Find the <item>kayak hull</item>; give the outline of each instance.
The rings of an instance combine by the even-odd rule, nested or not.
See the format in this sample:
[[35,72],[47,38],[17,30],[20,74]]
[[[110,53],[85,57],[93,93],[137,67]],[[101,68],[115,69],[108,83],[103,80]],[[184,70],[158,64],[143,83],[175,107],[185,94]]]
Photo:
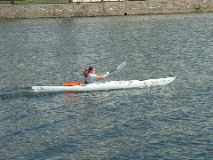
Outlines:
[[98,91],[117,90],[121,89],[140,88],[152,87],[159,86],[163,86],[168,84],[174,81],[175,77],[169,77],[165,78],[153,79],[145,80],[142,81],[140,80],[119,81],[113,81],[96,83],[84,85],[68,86],[32,86],[32,90],[35,92],[64,92],[68,91],[77,92],[81,92]]

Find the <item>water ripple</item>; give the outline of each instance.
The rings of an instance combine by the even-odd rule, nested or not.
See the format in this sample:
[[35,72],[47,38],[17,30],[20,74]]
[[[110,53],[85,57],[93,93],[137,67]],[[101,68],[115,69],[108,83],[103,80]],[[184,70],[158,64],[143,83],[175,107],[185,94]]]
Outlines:
[[[49,159],[53,160],[62,159],[200,159],[212,159],[213,140],[212,75],[212,61],[213,41],[212,26],[213,22],[212,14],[189,14],[185,15],[164,15],[119,17],[54,19],[5,20],[0,23],[0,108],[0,159]],[[166,86],[143,89],[122,90],[106,92],[72,93],[33,93],[29,86],[36,85],[62,85],[63,81],[76,80],[82,80],[82,71],[86,65],[95,65],[99,73],[104,73],[112,68],[121,61],[126,61],[127,65],[122,71],[108,80],[115,80],[146,79],[173,76],[177,77],[174,82]]]

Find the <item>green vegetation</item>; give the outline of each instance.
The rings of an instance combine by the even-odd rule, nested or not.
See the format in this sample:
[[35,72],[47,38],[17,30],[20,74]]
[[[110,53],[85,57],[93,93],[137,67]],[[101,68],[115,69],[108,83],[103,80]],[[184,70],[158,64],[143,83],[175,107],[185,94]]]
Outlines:
[[[69,0],[15,0],[15,4],[66,4],[70,2]],[[11,0],[0,0],[0,4],[11,4]]]

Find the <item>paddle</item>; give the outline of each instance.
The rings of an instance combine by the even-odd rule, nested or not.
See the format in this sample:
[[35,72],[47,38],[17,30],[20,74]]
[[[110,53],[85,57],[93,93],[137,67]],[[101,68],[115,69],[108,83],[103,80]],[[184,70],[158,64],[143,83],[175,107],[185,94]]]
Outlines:
[[109,75],[112,76],[113,75],[120,70],[125,67],[126,63],[127,62],[122,62],[121,64],[117,65],[114,69],[109,72]]

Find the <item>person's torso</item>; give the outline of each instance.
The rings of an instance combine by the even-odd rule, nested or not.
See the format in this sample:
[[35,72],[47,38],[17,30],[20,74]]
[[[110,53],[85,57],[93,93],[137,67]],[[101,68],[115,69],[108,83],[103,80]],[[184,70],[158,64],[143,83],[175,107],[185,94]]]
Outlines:
[[98,80],[96,80],[96,75],[94,74],[88,74],[88,75],[85,79],[85,83],[90,84],[90,83],[94,83]]

